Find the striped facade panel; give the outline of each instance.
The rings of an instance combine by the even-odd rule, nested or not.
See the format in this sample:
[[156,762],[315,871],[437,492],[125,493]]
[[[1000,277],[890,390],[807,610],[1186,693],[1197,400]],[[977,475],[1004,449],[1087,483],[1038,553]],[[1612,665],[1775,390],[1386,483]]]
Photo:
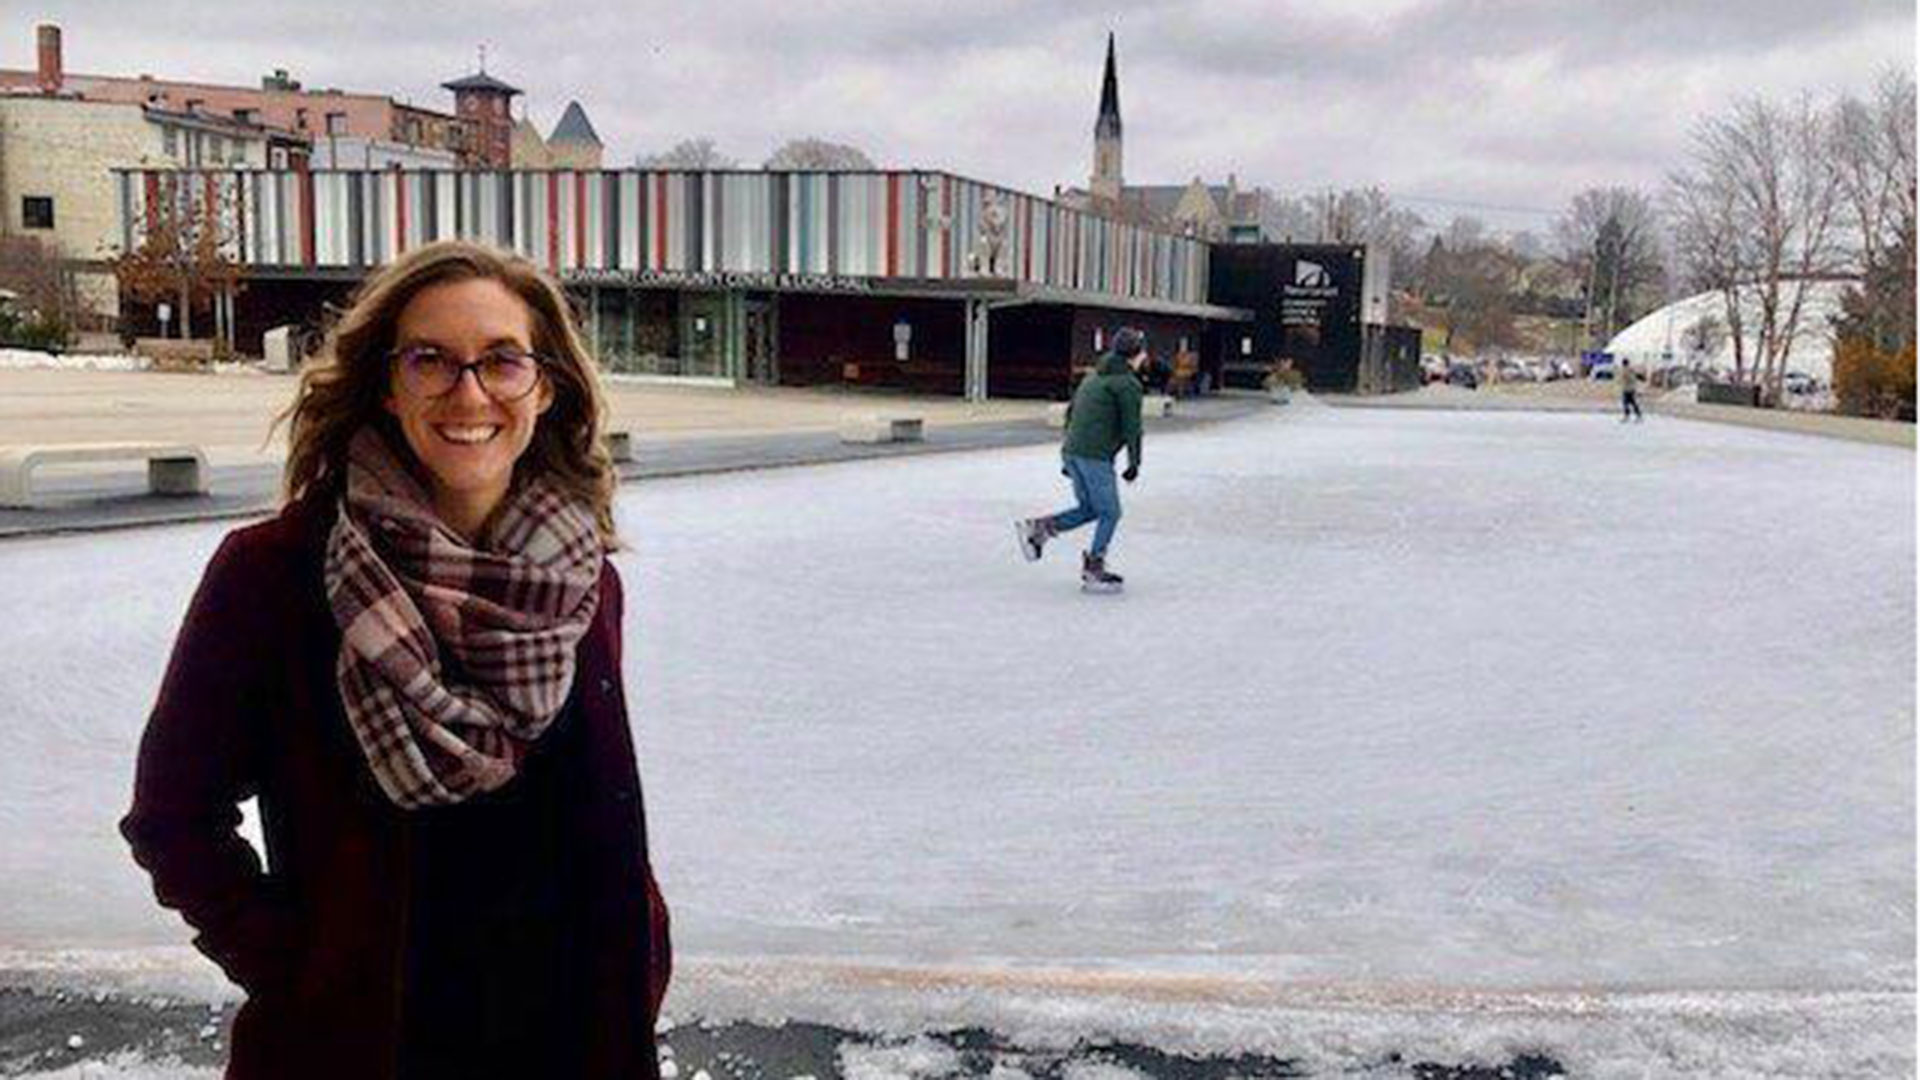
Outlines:
[[631,270],[643,269],[646,264],[642,254],[645,233],[642,197],[643,178],[637,174],[623,173],[617,175],[618,204],[621,224],[617,257],[611,264],[616,267]]
[[767,257],[770,247],[767,195],[771,177],[729,174],[717,178],[715,199],[711,211],[717,259],[715,269],[726,271],[764,271],[771,268]]
[[[529,226],[533,209],[530,187],[534,178],[529,174],[519,173],[505,175],[507,191],[503,192],[502,203],[507,210],[502,227],[501,246],[538,261],[538,252],[533,247]],[[543,227],[537,231],[544,233]]]
[[346,236],[348,227],[346,186],[344,176],[334,173],[316,173],[312,175],[313,262],[321,266],[350,266]]
[[204,199],[210,182],[230,223],[235,255],[251,265],[369,268],[436,239],[458,237],[515,251],[539,265],[561,269],[782,273],[945,280],[972,275],[990,200],[1005,212],[996,275],[1070,291],[1196,302],[1206,299],[1208,248],[1201,242],[1102,218],[1043,199],[940,173],[904,172],[497,172],[331,170],[194,174],[195,184],[168,170],[117,174],[121,243],[136,244],[152,199]]
[[576,226],[583,209],[578,204],[577,174],[572,172],[548,173],[547,193],[551,202],[549,216],[552,226],[549,230],[549,264],[556,268],[569,268],[578,266],[581,255],[577,245],[578,235]]

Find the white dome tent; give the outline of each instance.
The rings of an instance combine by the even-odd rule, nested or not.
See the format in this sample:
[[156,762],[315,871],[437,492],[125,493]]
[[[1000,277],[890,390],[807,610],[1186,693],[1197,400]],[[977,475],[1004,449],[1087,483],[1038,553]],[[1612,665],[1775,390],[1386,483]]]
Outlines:
[[[1608,343],[1607,351],[1648,371],[1671,364],[1702,365],[1733,370],[1734,352],[1731,336],[1727,333],[1724,300],[1718,291],[1700,293],[1660,308],[1623,329]],[[1852,285],[1842,281],[1821,281],[1810,284],[1784,370],[1804,372],[1823,383],[1831,383],[1833,343],[1831,319],[1841,313],[1841,298]],[[1753,367],[1758,349],[1759,295],[1751,286],[1742,293],[1748,367]],[[1714,346],[1701,353],[1690,347],[1694,328],[1704,321],[1719,325],[1719,332],[1710,336]]]

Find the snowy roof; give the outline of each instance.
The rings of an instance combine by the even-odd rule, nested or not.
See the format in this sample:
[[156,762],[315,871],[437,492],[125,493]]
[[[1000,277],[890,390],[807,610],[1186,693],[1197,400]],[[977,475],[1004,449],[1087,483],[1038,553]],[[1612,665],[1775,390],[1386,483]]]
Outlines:
[[[1669,363],[1704,364],[1732,369],[1735,349],[1726,328],[1728,323],[1724,298],[1718,291],[1697,294],[1659,309],[1623,329],[1608,343],[1607,351],[1651,368]],[[1830,320],[1841,313],[1841,298],[1852,285],[1846,282],[1822,281],[1808,283],[1806,302],[1785,366],[1788,371],[1798,370],[1826,382],[1831,380],[1833,346]],[[1747,364],[1753,364],[1760,311],[1758,288],[1748,287],[1741,297],[1742,322],[1745,328]],[[1693,333],[1701,323],[1709,324],[1704,341],[1711,346],[1703,351],[1691,347],[1702,340]]]

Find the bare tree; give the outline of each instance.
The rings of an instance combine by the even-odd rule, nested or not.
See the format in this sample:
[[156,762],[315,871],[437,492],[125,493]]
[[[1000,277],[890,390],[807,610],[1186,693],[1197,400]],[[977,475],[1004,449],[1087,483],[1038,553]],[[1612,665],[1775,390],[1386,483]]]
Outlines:
[[722,169],[734,168],[739,164],[736,160],[718,151],[712,138],[706,137],[681,140],[669,150],[651,155],[638,155],[635,160],[636,166],[643,168],[693,170]]
[[1855,259],[1850,269],[1861,274],[1879,264],[1881,252],[1897,241],[1903,222],[1913,220],[1915,201],[1915,85],[1911,73],[1892,68],[1882,73],[1869,102],[1848,96],[1835,104],[1829,130],[1831,159],[1837,172]]
[[1323,226],[1320,214],[1311,200],[1299,197],[1287,197],[1276,194],[1270,194],[1262,203],[1260,224],[1265,235],[1283,242],[1315,242],[1322,238]]
[[1622,187],[1597,187],[1579,192],[1553,224],[1554,245],[1561,260],[1585,286],[1584,324],[1590,345],[1610,340],[1615,330],[1643,312],[1662,276],[1662,262],[1657,235],[1657,216],[1653,199],[1643,191]]
[[[1841,205],[1839,172],[1832,166],[1828,118],[1805,96],[1784,107],[1758,98],[1744,99],[1727,112],[1701,121],[1694,131],[1688,166],[1670,176],[1668,188],[1677,244],[1695,284],[1721,292],[1728,332],[1735,345],[1736,381],[1753,379],[1778,394],[1788,354],[1806,314],[1807,300],[1816,281],[1834,276],[1846,263],[1837,237]],[[1749,343],[1752,347],[1751,371],[1747,363]]]
[[1361,189],[1350,189],[1340,192],[1330,201],[1331,219],[1325,231],[1331,242],[1364,243],[1386,251],[1395,266],[1411,267],[1418,257],[1417,236],[1426,223],[1417,213],[1396,205],[1383,189],[1374,186]]
[[1682,333],[1682,345],[1694,364],[1703,363],[1717,352],[1726,339],[1725,327],[1718,316],[1707,314],[1690,324]]
[[1386,248],[1397,265],[1411,265],[1419,259],[1418,236],[1427,224],[1417,213],[1395,204],[1383,189],[1374,186],[1286,198],[1256,187],[1265,195],[1261,203],[1261,225],[1264,233],[1280,241],[1306,243],[1364,243]]
[[848,171],[871,170],[877,167],[868,155],[859,148],[814,137],[806,137],[790,140],[777,149],[765,162],[764,168],[771,170],[821,171]]
[[[195,306],[215,308],[217,322],[220,311],[240,288],[240,265],[233,253],[238,238],[232,190],[218,173],[177,172],[160,178],[157,194],[134,220],[135,246],[113,259],[113,271],[123,296],[142,303],[178,302],[182,338],[192,338]],[[231,345],[223,334],[217,335],[222,345]]]
[[1422,270],[1424,290],[1437,309],[1439,328],[1444,334],[1443,348],[1448,352],[1498,349],[1519,343],[1513,316],[1519,259],[1494,244],[1478,241],[1456,249],[1442,237],[1436,237],[1427,253]]
[[73,274],[52,244],[28,236],[0,236],[0,290],[11,294],[11,298],[0,302],[0,339],[17,338],[20,344],[43,345],[64,345],[69,341],[80,307]]
[[1456,215],[1447,225],[1442,235],[1446,247],[1455,252],[1462,252],[1482,246],[1486,242],[1487,234],[1486,223],[1479,218],[1471,215]]

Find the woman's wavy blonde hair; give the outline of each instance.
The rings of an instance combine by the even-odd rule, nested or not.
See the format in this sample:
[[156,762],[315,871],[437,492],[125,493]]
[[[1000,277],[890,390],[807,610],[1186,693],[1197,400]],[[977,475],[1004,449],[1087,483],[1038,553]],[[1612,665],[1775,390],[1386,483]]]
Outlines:
[[583,342],[570,307],[557,283],[518,255],[463,241],[442,241],[418,248],[389,263],[357,289],[353,303],[330,329],[315,360],[304,368],[293,404],[274,423],[289,423],[289,448],[284,477],[286,498],[337,497],[343,489],[348,444],[359,428],[377,424],[404,453],[407,444],[383,403],[391,387],[390,362],[399,316],[416,295],[435,285],[479,279],[496,281],[521,299],[532,313],[533,346],[555,395],[551,407],[539,417],[530,446],[515,465],[516,483],[537,473],[589,505],[609,548],[617,543],[611,503],[617,478],[602,436],[606,406],[595,363]]

